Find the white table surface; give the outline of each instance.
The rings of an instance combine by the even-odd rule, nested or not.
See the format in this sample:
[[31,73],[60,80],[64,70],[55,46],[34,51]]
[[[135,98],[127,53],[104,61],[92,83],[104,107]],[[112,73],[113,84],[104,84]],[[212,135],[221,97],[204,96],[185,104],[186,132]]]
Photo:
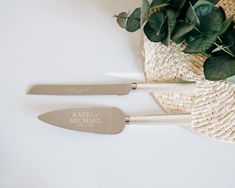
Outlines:
[[100,135],[71,131],[51,126],[39,121],[36,117],[40,114],[51,110],[74,107],[81,105],[109,105],[118,107],[129,114],[151,114],[163,112],[150,95],[145,93],[135,93],[125,96],[66,96],[29,96],[25,94],[28,88],[34,83],[90,83],[143,81],[141,47],[141,33],[130,34],[119,28],[112,16],[123,10],[128,10],[136,6],[140,1],[96,0],[0,0],[0,97],[1,101],[0,110],[1,114],[0,133],[0,188],[144,188],[179,188],[231,188],[235,186],[235,145],[217,142],[200,136],[183,127],[129,126],[121,134],[110,136]]

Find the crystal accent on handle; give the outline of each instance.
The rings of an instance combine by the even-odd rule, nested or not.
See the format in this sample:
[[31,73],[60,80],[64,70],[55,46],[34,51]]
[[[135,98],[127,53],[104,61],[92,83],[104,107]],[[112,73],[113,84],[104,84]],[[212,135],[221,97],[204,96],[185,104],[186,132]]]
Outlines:
[[169,115],[167,114],[165,115],[161,115],[143,116],[127,116],[126,118],[126,122],[129,124],[135,124],[152,125],[169,125],[176,126],[174,125],[185,126],[190,126],[192,123],[192,115],[190,114],[173,114]]
[[183,83],[183,82],[181,83],[133,83],[133,89],[135,89],[137,91],[143,91],[156,92],[160,94],[165,93],[174,93],[189,94],[193,94],[196,90],[196,86],[195,82],[187,82]]

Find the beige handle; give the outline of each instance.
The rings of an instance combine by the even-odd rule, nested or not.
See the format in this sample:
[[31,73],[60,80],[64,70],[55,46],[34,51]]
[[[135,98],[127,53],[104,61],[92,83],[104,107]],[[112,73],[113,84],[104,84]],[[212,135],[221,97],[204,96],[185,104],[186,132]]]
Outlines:
[[134,83],[133,85],[135,90],[139,91],[144,90],[142,91],[156,92],[160,94],[163,93],[175,93],[190,94],[194,93],[196,89],[196,84],[193,82],[187,82],[183,83],[184,82],[180,83]]
[[191,114],[174,114],[170,115],[166,114],[167,115],[162,115],[144,116],[134,116],[126,117],[126,122],[129,124],[135,124],[152,125],[171,125],[176,126],[174,125],[186,126],[190,126],[192,123],[192,118]]

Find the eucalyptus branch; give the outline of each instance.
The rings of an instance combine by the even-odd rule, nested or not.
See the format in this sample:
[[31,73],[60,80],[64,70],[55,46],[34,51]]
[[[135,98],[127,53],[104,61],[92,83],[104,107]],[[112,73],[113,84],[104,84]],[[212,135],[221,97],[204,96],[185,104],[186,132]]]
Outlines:
[[[221,48],[221,50],[233,57],[235,57],[235,55],[231,52],[233,51],[230,51],[227,47],[227,51],[225,48]],[[193,28],[201,34],[204,35],[206,34],[201,31],[196,27]],[[224,45],[224,43],[220,37],[218,35],[217,39]],[[220,47],[220,45],[215,42],[213,43],[218,47]]]
[[[190,54],[202,54],[209,51],[210,55],[204,63],[204,70],[205,78],[211,80],[216,80],[225,79],[231,76],[235,75],[235,44],[228,41],[235,40],[235,28],[230,26],[234,21],[232,17],[226,19],[222,10],[216,4],[219,0],[204,0],[200,1],[196,0],[149,0],[143,0],[141,7],[135,9],[131,14],[124,12],[114,16],[117,20],[117,23],[128,32],[135,32],[143,27],[143,31],[147,38],[152,42],[160,42],[168,47],[170,39],[171,40],[178,44],[177,47],[184,45],[183,52]],[[222,52],[222,54],[214,55],[217,51]]]

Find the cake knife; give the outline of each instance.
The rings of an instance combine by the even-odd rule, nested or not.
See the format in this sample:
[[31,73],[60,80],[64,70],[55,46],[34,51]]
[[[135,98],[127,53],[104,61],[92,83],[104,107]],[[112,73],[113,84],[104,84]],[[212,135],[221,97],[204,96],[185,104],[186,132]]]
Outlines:
[[184,93],[188,94],[194,92],[196,87],[194,82],[184,82],[186,83],[180,82],[182,83],[133,83],[113,84],[91,84],[83,85],[85,84],[77,85],[64,85],[42,85],[42,84],[31,87],[28,93],[29,94],[40,95],[124,95],[128,94],[132,91],[137,91],[156,92],[160,94],[163,93]]
[[192,122],[191,114],[168,114],[164,115],[142,116],[128,116],[123,113],[120,109],[113,107],[91,106],[83,107],[69,109],[59,110],[48,112],[39,116],[38,119],[49,124],[68,129],[73,130],[86,132],[90,132],[102,134],[116,134],[122,132],[126,124],[141,124],[146,125],[150,124],[159,125],[171,125],[175,126],[179,125],[184,126],[190,126]]

